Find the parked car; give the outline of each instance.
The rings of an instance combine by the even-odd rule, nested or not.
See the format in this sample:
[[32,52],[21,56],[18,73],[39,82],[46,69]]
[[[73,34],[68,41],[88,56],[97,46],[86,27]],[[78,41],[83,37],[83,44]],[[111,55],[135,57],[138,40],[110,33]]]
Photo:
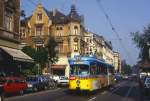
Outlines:
[[57,82],[59,80],[59,76],[57,75],[53,75],[52,78],[54,80]]
[[52,75],[44,75],[44,78],[45,76],[48,80],[49,89],[50,88],[56,88],[57,87],[57,83],[56,80],[54,80]]
[[40,75],[31,75],[33,76],[29,76],[25,79],[27,80],[28,87],[27,91],[31,91],[35,92],[40,90],[44,90],[49,88],[49,82],[48,78],[45,77]]
[[60,76],[57,82],[58,84],[58,85],[62,86],[66,86],[69,85],[69,81],[68,77],[64,76]]
[[116,74],[115,77],[115,81],[118,82],[122,80],[123,80],[123,78],[121,74]]
[[0,80],[0,84],[3,88],[3,94],[14,93],[20,93],[22,96],[24,93],[24,92],[27,88],[27,84],[25,79],[24,78],[16,77],[1,77]]

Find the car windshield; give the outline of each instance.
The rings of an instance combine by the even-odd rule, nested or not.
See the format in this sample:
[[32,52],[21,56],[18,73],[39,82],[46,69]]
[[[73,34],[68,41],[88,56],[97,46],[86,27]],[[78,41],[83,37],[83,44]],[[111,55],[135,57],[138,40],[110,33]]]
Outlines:
[[60,80],[68,80],[68,77],[62,76],[64,77],[60,77]]
[[84,75],[82,76],[86,75],[89,75],[89,66],[87,65],[75,65],[71,66],[70,74],[71,73],[73,75]]

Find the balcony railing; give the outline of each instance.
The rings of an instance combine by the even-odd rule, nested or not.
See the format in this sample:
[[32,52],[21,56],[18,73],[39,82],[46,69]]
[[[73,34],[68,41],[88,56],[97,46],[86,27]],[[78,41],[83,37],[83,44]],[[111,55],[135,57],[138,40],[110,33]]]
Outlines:
[[64,40],[62,36],[56,36],[55,38],[56,42],[63,42]]
[[12,32],[8,31],[1,27],[0,28],[0,38],[3,38],[7,40],[18,42],[20,41],[19,33]]

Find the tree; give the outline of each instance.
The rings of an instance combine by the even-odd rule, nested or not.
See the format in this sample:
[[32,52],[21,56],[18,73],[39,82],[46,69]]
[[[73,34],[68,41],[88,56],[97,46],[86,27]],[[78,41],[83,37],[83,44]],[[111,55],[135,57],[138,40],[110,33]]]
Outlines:
[[130,65],[126,63],[125,59],[124,61],[123,59],[121,63],[123,63],[121,65],[123,74],[128,74],[132,73],[132,70]]
[[34,58],[37,64],[38,63],[39,63],[41,67],[45,67],[46,64],[48,59],[48,50],[47,52],[46,48],[42,47],[40,47],[38,48],[37,49],[35,54],[35,58]]
[[24,47],[23,47],[22,51],[34,59],[35,57],[36,50],[30,46],[26,46]]
[[48,52],[49,58],[48,59],[51,64],[53,64],[57,62],[58,60],[58,54],[57,56],[58,52],[56,50],[56,46],[57,48],[58,44],[55,40],[54,37],[49,37],[49,39],[47,45]]
[[150,62],[149,53],[149,49],[150,45],[149,47],[150,43],[150,26],[149,24],[146,28],[145,26],[143,32],[138,32],[140,31],[136,32],[132,32],[131,35],[132,39],[136,46],[136,47],[140,49],[140,51],[139,58],[141,59],[141,63],[142,62],[146,60],[149,60]]
[[51,64],[52,64],[56,63],[58,60],[58,54],[57,56],[58,52],[56,50],[56,46],[57,48],[58,44],[55,40],[53,36],[52,38],[50,35],[47,45],[48,53],[48,66],[50,71],[49,71],[51,74],[51,66],[50,68]]
[[36,50],[30,46],[27,46],[23,47],[22,51],[34,59],[35,63],[39,65],[38,66],[36,65],[32,68],[30,69],[32,70],[25,70],[24,73],[27,74],[34,74],[41,73],[43,68],[45,67],[48,59],[48,50],[47,52],[46,48],[42,47],[40,47]]

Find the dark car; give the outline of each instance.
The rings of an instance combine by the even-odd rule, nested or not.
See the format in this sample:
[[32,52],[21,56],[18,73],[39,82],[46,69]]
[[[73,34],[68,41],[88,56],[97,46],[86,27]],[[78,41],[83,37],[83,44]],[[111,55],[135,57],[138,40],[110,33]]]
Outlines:
[[0,83],[1,87],[4,87],[2,88],[1,88],[3,92],[2,94],[15,93],[20,93],[22,96],[24,93],[24,92],[27,88],[27,84],[25,79],[24,78],[16,77],[1,77],[0,79]]
[[49,87],[49,83],[47,78],[43,76],[39,75],[35,75],[37,76],[34,75],[33,76],[29,76],[26,78],[28,86],[28,89],[26,90],[30,91],[37,92],[35,91],[43,90],[47,89]]
[[121,74],[116,74],[115,77],[115,81],[118,82],[122,80],[123,80],[123,78]]

